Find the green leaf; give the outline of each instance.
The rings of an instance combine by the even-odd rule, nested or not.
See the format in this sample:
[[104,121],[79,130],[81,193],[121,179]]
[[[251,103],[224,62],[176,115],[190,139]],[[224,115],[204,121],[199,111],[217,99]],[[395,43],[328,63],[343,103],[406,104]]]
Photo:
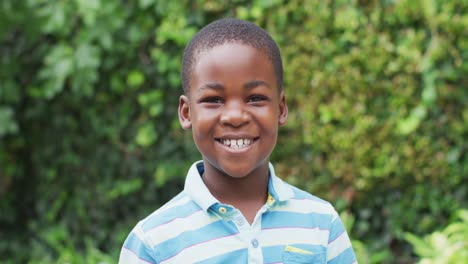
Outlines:
[[98,12],[101,7],[101,2],[98,0],[76,0],[77,6],[77,10],[81,17],[82,17],[84,24],[88,26],[92,26],[95,24]]
[[77,70],[83,69],[85,68],[89,68],[93,70],[96,70],[100,63],[100,53],[99,49],[95,46],[91,45],[87,44],[83,44],[79,45],[75,52],[75,57]]
[[397,126],[397,131],[401,134],[406,135],[411,133],[416,130],[421,122],[425,117],[427,113],[427,110],[425,106],[419,105],[411,111],[410,115],[406,118],[401,120],[400,121]]
[[425,257],[429,257],[433,256],[438,253],[436,252],[435,252],[431,245],[422,239],[410,233],[404,233],[404,238],[413,245],[414,249],[415,252],[420,256]]
[[141,9],[145,9],[150,6],[154,4],[155,2],[155,0],[139,0],[138,2],[139,6]]
[[437,20],[435,19],[436,15],[437,8],[436,3],[434,0],[420,0],[419,3],[421,5],[424,16],[429,25],[434,24]]
[[144,82],[145,81],[145,77],[143,73],[142,72],[137,70],[134,70],[130,72],[127,77],[127,84],[131,87],[133,88],[141,86]]
[[42,17],[46,19],[46,23],[44,23],[43,28],[43,32],[46,33],[59,32],[65,28],[66,28],[67,8],[65,8],[64,4],[42,3],[41,5],[40,1],[30,1],[30,5],[32,5],[32,8],[38,8],[37,14]]
[[130,194],[131,193],[140,190],[143,184],[143,182],[141,178],[132,178],[132,179],[116,181],[113,185],[112,189],[107,193],[107,195],[109,199],[113,199]]
[[13,109],[9,108],[11,107],[0,106],[0,138],[8,134],[13,134],[17,132],[18,132],[18,126],[15,120],[14,119],[14,114]]
[[157,139],[157,133],[155,129],[154,128],[153,124],[148,122],[143,125],[139,128],[135,139],[137,144],[143,147],[147,147],[154,143]]
[[40,78],[45,81],[45,85],[42,88],[42,93],[44,97],[50,99],[58,93],[63,89],[65,81],[69,76],[73,70],[74,66],[73,49],[68,45],[63,43],[55,46],[45,58],[45,66],[39,73]]
[[140,105],[148,109],[149,113],[151,117],[155,117],[161,113],[163,109],[164,103],[162,100],[162,89],[152,89],[154,90],[144,93],[140,94],[138,97],[138,101]]
[[422,99],[423,103],[427,106],[429,106],[433,105],[437,98],[436,85],[435,83],[436,79],[436,75],[435,71],[430,71],[428,72],[423,74],[423,80],[424,88],[422,94]]

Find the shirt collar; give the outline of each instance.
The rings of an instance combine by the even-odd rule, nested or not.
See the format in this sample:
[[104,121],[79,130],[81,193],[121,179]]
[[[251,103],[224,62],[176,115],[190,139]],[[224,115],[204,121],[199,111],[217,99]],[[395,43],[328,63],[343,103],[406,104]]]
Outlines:
[[[204,172],[204,168],[203,161],[198,161],[193,163],[188,172],[185,183],[184,190],[191,198],[197,204],[205,211],[215,204],[220,203],[210,192],[204,183],[201,176]],[[279,177],[276,176],[273,165],[270,162],[269,167],[269,174],[270,174],[268,190],[270,194],[275,200],[280,201],[285,201],[293,197],[293,191],[291,186],[282,181]]]
[[210,192],[204,183],[201,176],[204,172],[204,168],[203,161],[198,161],[193,163],[188,172],[185,182],[184,190],[196,204],[198,204],[206,212],[213,204],[220,203]]
[[276,176],[275,171],[273,166],[270,162],[269,165],[269,174],[270,174],[268,190],[269,190],[269,194],[276,200],[282,202],[288,200],[293,197],[294,194],[292,189],[290,185],[285,183],[283,180]]

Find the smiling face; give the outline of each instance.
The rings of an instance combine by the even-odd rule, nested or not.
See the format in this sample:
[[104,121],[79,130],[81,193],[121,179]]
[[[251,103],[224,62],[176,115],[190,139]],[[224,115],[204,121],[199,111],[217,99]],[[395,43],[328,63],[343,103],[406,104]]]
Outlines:
[[279,92],[272,62],[265,54],[250,46],[237,43],[225,43],[198,54],[191,76],[189,96],[182,95],[179,102],[179,120],[184,129],[192,129],[194,142],[201,153],[203,157],[206,172],[236,178],[242,178],[250,175],[267,172],[269,157],[276,143],[278,131],[278,126],[286,123],[288,112],[284,92]]

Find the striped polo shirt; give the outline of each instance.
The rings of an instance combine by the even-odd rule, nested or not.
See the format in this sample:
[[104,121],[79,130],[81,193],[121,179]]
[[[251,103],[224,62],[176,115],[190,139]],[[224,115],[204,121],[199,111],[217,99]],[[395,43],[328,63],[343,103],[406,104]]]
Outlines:
[[125,241],[120,256],[119,264],[148,263],[180,264],[191,263],[355,263],[356,259],[347,233],[337,213],[331,204],[284,182],[276,176],[272,164],[269,165],[270,176],[268,189],[269,193],[267,201],[257,214],[252,224],[249,224],[239,210],[227,204],[220,203],[209,191],[203,182],[201,176],[204,170],[203,162],[199,161],[193,164],[189,170],[183,191],[162,207],[137,224]]

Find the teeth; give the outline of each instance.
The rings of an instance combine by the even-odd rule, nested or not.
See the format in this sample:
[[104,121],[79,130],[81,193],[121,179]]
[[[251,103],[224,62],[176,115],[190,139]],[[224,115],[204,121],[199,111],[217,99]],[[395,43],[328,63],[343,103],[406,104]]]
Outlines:
[[252,140],[250,139],[223,139],[222,142],[223,144],[232,148],[235,149],[243,148],[249,146],[252,142]]

